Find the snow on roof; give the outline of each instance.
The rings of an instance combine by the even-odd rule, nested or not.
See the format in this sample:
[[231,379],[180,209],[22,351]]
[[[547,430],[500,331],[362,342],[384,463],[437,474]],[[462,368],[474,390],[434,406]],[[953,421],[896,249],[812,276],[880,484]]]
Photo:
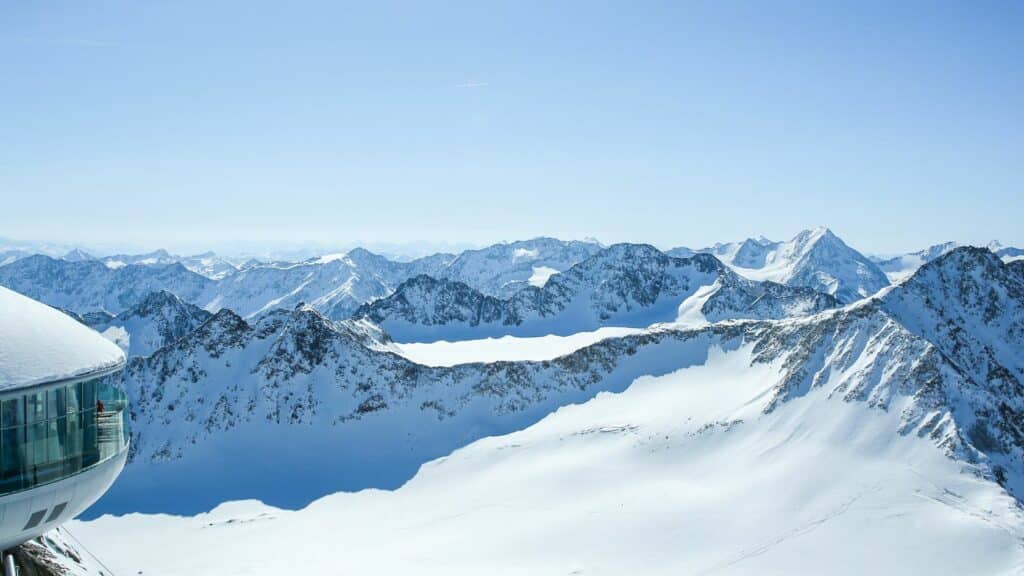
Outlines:
[[91,329],[53,308],[0,286],[0,391],[15,389],[79,376],[114,367],[124,362],[125,357],[121,349]]

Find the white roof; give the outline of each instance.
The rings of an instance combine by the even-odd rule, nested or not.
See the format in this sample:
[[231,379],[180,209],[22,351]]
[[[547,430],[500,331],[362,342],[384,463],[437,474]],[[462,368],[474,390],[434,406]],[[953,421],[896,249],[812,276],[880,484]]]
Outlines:
[[53,308],[0,286],[0,391],[9,390],[84,375],[116,366],[124,362],[125,357],[120,348],[83,324]]

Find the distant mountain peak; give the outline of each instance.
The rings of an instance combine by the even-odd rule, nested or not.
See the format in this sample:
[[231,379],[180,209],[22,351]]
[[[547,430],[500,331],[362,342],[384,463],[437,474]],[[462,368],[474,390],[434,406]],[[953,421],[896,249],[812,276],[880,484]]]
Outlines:
[[63,260],[73,262],[95,260],[95,257],[87,252],[78,248],[75,248],[66,253],[62,258]]

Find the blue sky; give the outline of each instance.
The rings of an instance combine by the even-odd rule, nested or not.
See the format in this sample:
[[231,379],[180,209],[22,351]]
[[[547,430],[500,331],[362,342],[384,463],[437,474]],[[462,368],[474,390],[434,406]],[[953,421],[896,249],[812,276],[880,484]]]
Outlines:
[[786,238],[802,228],[824,224],[864,252],[910,250],[943,240],[1024,244],[1024,49],[1024,3],[636,2],[294,3],[150,1],[130,2],[3,3],[0,11],[0,237],[186,250],[238,245],[429,243],[477,244],[541,235],[693,246],[757,235]]

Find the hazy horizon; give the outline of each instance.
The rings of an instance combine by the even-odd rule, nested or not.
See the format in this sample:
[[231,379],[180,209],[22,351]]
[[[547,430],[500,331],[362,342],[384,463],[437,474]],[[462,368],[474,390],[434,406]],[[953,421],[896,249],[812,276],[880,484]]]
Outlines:
[[[119,254],[135,255],[161,250],[180,256],[189,256],[212,252],[224,257],[233,258],[255,257],[297,260],[360,248],[391,258],[410,259],[441,253],[457,253],[467,250],[479,249],[498,244],[510,243],[548,237],[566,241],[589,241],[606,245],[616,244],[596,237],[566,238],[548,234],[536,236],[502,239],[491,242],[479,243],[411,242],[407,243],[367,242],[302,242],[267,244],[237,242],[210,246],[180,247],[174,249],[173,245],[91,244],[78,242],[38,241],[0,236],[0,254],[6,250],[19,249],[60,257],[73,249],[83,250],[96,258]],[[854,249],[871,256],[894,256],[918,251],[946,241],[975,246],[987,246],[994,242],[1007,246],[1022,247],[996,238],[974,242],[967,242],[952,238],[903,250],[873,251],[862,250],[841,234],[830,228],[837,236]],[[740,238],[718,239],[691,245],[677,244],[664,245],[640,240],[623,240],[623,242],[651,244],[662,250],[678,248],[704,249],[718,243],[727,243],[762,237],[772,241],[786,241],[802,231],[816,228],[808,226],[783,237],[766,237],[757,233]]]

